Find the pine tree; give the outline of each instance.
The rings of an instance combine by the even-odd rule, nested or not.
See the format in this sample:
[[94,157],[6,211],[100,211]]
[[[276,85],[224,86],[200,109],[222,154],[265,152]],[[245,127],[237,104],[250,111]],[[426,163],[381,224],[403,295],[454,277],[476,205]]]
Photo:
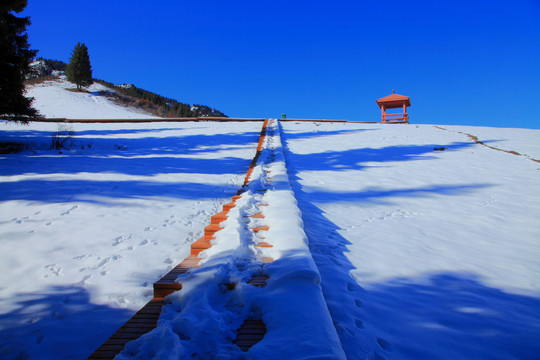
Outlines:
[[77,85],[77,89],[81,91],[83,86],[90,86],[93,82],[92,75],[92,71],[89,57],[88,53],[88,49],[84,43],[79,43],[75,47],[66,70],[67,80]]
[[25,123],[34,118],[39,117],[38,112],[31,106],[33,99],[24,97],[25,90],[24,86],[25,76],[30,70],[29,65],[33,57],[36,55],[37,51],[29,49],[28,36],[26,33],[26,27],[31,24],[29,17],[15,17],[12,12],[19,13],[23,11],[27,4],[27,0],[3,0],[0,6],[0,118]]

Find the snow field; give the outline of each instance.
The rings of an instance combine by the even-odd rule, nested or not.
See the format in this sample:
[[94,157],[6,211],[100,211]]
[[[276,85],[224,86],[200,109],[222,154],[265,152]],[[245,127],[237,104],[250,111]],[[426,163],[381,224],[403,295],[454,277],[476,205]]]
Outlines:
[[[204,268],[181,280],[186,288],[168,299],[158,332],[148,335],[159,341],[142,340],[131,349],[165,358],[198,352],[221,358],[301,358],[324,353],[327,358],[342,358],[340,347],[348,359],[535,359],[540,351],[540,287],[539,164],[530,159],[540,159],[540,130],[437,125],[447,131],[426,125],[375,125],[348,123],[283,123],[281,137],[271,136],[252,177],[252,182],[205,255]],[[2,123],[0,141],[25,142],[27,149],[19,154],[0,154],[0,287],[0,359],[54,359],[85,358],[152,297],[152,284],[189,254],[191,242],[203,235],[203,228],[242,183],[260,131],[260,123],[198,123],[100,124],[63,125],[76,131],[68,150],[50,150],[51,136],[60,129],[58,125],[33,123],[27,127]],[[41,113],[49,117],[88,118],[141,118],[145,115],[115,105],[96,93],[105,89],[95,85],[89,95],[67,91],[68,84],[60,80],[28,89]],[[246,317],[261,317],[269,330],[262,341],[243,354],[232,342],[238,327]],[[246,284],[254,273],[270,275],[265,289]],[[475,143],[464,134],[476,136],[487,145],[524,155],[518,156],[493,150]],[[261,261],[267,256],[275,260],[268,265]],[[269,230],[251,230],[269,224]],[[256,247],[265,241],[274,247]],[[262,211],[264,219],[252,217]]]
[[[288,180],[276,120],[268,127],[265,146],[253,171],[247,189],[236,202],[236,206],[229,211],[227,220],[221,223],[223,229],[216,233],[213,246],[199,254],[203,258],[200,268],[194,268],[177,279],[184,287],[179,291],[168,296],[156,329],[126,346],[118,359],[152,358],[240,359],[244,358],[261,359],[310,359],[319,358],[337,359],[345,358],[320,289],[320,275],[310,254],[299,210]],[[245,354],[233,343],[238,328],[246,318],[262,319],[266,326],[267,334]],[[268,275],[267,287],[261,288],[247,284],[252,276],[260,273]],[[264,218],[252,216],[262,211]],[[264,259],[270,257],[274,260],[266,264]],[[267,230],[256,230],[267,225]],[[262,243],[272,245],[260,247]]]
[[[497,151],[475,143],[465,135],[425,125],[391,126],[359,124],[323,124],[283,123],[283,139],[290,178],[303,218],[312,254],[321,274],[323,291],[347,358],[424,359],[486,358],[495,359],[532,359],[539,353],[540,295],[540,227],[537,220],[540,209],[540,166],[528,158]],[[474,135],[489,144],[496,138],[506,150],[527,149],[527,155],[538,158],[540,132],[528,130],[509,131],[482,129],[482,135],[476,135],[474,126],[459,130]],[[444,151],[433,150],[444,146]]]
[[190,244],[201,236],[211,217],[238,189],[254,152],[260,129],[260,123],[164,123],[138,124],[70,124],[75,133],[71,149],[59,151],[49,149],[50,139],[58,128],[56,124],[34,123],[28,126],[5,124],[0,135],[2,141],[23,141],[28,149],[20,153],[0,155],[0,253],[5,254],[0,265],[0,358],[56,359],[67,358],[85,358],[140,308],[152,298],[152,284],[190,253]]

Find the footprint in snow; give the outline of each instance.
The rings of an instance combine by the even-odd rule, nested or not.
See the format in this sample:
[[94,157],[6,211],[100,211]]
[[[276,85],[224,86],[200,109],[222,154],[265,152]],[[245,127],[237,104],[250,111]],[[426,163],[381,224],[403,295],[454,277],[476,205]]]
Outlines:
[[91,275],[85,275],[79,282],[74,285],[79,286],[86,287],[86,281],[91,278]]
[[386,351],[390,352],[392,351],[392,347],[390,343],[384,339],[377,337],[377,342],[382,349]]
[[56,264],[50,264],[45,266],[45,268],[50,272],[42,277],[47,278],[54,275],[55,276],[61,276],[62,274],[62,268]]
[[363,321],[362,321],[359,319],[355,319],[354,321],[356,328],[361,329],[365,328],[364,327]]
[[144,246],[144,245],[148,244],[149,241],[146,239],[145,239],[139,243],[140,246]]
[[60,214],[62,215],[62,216],[71,214],[72,211],[78,209],[78,206],[76,205],[72,207],[68,210]]
[[124,236],[120,236],[119,238],[118,236],[112,244],[112,246],[117,246],[124,242],[126,241],[124,240],[126,240]]

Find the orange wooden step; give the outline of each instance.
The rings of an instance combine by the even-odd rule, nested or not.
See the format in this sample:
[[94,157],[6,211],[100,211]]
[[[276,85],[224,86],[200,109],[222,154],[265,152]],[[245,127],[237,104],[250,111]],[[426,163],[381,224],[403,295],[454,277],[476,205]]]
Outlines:
[[258,247],[262,247],[269,248],[274,246],[265,242],[259,242],[261,243],[257,243],[254,245]]
[[210,242],[211,237],[204,236],[198,240],[191,244],[191,255],[194,256],[198,256],[200,252],[210,248],[212,245]]
[[228,218],[228,211],[223,211],[216,214],[211,217],[211,224],[218,224],[224,221]]
[[153,284],[154,294],[154,298],[157,299],[162,299],[174,292],[182,289],[182,284],[178,283],[174,281],[166,280],[159,280],[159,281]]
[[264,218],[264,214],[263,216],[262,212],[258,212],[260,213],[257,213],[251,216],[251,217],[256,218]]
[[207,236],[212,236],[218,231],[222,229],[219,225],[220,224],[211,224],[207,226],[206,226],[204,230],[204,235]]
[[223,205],[223,209],[224,211],[228,211],[236,206],[234,202],[231,202],[227,203]]
[[261,226],[251,229],[256,233],[260,231],[267,231],[269,230],[269,226]]

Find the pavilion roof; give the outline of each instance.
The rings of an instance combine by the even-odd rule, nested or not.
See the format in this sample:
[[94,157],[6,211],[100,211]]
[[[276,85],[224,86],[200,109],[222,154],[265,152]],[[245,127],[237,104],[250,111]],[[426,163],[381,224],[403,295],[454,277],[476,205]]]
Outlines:
[[381,108],[383,104],[385,108],[397,108],[402,107],[405,102],[406,107],[407,106],[411,106],[410,98],[409,97],[393,93],[389,95],[382,98],[376,100],[377,103]]

